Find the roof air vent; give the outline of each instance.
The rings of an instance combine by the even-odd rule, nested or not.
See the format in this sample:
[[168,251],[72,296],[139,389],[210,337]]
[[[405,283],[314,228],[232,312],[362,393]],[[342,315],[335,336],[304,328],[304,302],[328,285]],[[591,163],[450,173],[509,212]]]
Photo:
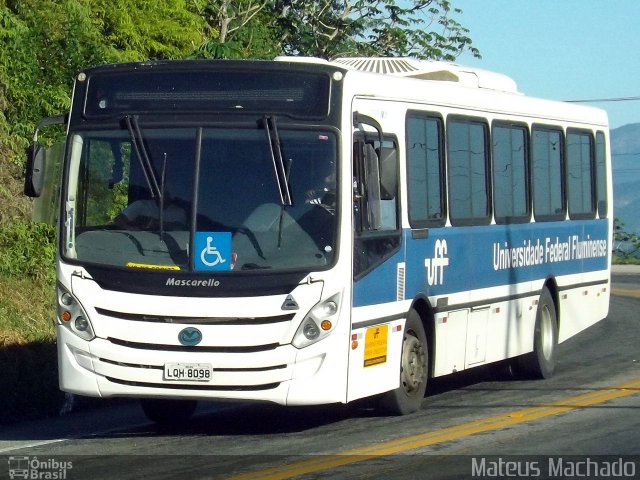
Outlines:
[[407,77],[425,80],[455,82],[466,86],[514,93],[518,93],[516,81],[505,75],[489,71],[446,62],[421,60],[410,58],[382,58],[338,58],[333,60],[334,63],[348,69],[366,72]]

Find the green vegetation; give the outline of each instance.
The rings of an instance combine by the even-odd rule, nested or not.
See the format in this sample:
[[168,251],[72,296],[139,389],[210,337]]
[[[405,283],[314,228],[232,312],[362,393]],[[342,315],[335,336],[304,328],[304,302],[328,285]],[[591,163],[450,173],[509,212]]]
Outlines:
[[613,264],[640,264],[640,238],[639,234],[626,232],[624,228],[624,224],[619,219],[615,219],[614,228],[614,237],[613,260]]
[[[54,287],[55,229],[49,225],[31,222],[32,202],[22,195],[22,177],[26,158],[25,153],[36,125],[42,117],[68,112],[74,76],[88,66],[117,62],[187,58],[270,58],[281,54],[329,57],[340,55],[411,55],[418,58],[455,59],[463,50],[479,56],[465,28],[454,18],[462,12],[452,7],[450,0],[415,0],[400,2],[394,0],[293,2],[289,0],[129,0],[0,0],[0,373],[0,423],[59,412],[64,396],[58,391],[54,320]],[[49,134],[48,144],[59,140],[60,133]]]

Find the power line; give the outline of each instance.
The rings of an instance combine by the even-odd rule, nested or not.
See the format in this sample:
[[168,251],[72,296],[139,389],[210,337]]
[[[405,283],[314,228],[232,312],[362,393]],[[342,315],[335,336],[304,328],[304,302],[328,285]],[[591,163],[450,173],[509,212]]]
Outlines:
[[630,97],[617,97],[611,98],[589,99],[566,100],[567,103],[585,103],[606,102],[616,102],[631,101],[635,101],[640,100],[640,96],[632,96]]

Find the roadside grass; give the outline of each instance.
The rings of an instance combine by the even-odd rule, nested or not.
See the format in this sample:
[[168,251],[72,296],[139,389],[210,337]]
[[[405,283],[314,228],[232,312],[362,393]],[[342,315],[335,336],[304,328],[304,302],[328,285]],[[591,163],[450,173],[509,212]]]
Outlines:
[[622,265],[640,265],[640,257],[632,256],[616,256],[614,255],[612,262],[613,264]]
[[0,276],[0,424],[14,422],[57,414],[64,403],[64,395],[58,388],[57,360],[54,321],[54,288],[49,281],[30,278],[16,278],[12,276]]
[[0,276],[0,347],[15,345],[22,345],[35,342],[54,342],[55,336],[54,318],[55,314],[55,293],[53,285],[47,281],[30,278],[23,279],[12,277]]

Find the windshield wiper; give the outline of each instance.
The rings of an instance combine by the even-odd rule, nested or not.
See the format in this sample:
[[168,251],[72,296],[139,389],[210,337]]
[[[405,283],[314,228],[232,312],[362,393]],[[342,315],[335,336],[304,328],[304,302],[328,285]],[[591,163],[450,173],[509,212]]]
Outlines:
[[273,116],[264,116],[262,120],[266,133],[278,189],[282,207],[293,205],[289,182],[289,169],[285,164],[275,117]]
[[277,184],[281,201],[281,209],[279,221],[278,241],[277,245],[280,249],[282,241],[285,207],[293,205],[292,197],[289,183],[289,179],[292,161],[291,160],[285,164],[282,148],[278,132],[275,116],[264,116],[263,121],[266,133]]
[[164,202],[165,180],[166,167],[167,157],[165,152],[163,161],[160,185],[159,183],[150,160],[138,122],[138,117],[135,115],[125,115],[124,120],[130,135],[132,144],[139,162],[148,187],[151,194],[151,198],[156,200],[158,206],[159,234],[162,241],[164,241]]
[[136,115],[125,115],[124,120],[130,135],[132,144],[139,162],[147,184],[151,193],[151,197],[155,199],[162,200],[162,191],[159,185],[148,155],[138,123],[138,119]]
[[162,241],[164,241],[164,218],[165,186],[166,168],[167,160],[167,156],[166,151],[164,154],[161,175],[161,180],[159,194],[159,234]]

